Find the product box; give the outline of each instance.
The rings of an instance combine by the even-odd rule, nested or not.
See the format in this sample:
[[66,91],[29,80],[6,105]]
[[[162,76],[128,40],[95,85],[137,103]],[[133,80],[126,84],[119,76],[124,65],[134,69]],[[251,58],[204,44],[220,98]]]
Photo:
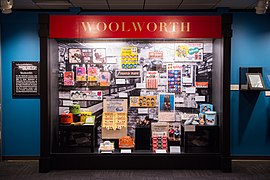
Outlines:
[[92,116],[86,116],[85,120],[85,124],[88,125],[94,125],[95,123],[95,116],[91,115]]
[[86,68],[84,67],[76,67],[76,81],[86,81]]
[[102,142],[104,143],[100,143],[99,152],[105,151],[109,151],[113,152],[115,148],[114,147],[114,142],[106,141]]
[[205,113],[205,125],[217,125],[216,114],[216,112],[214,111],[208,111],[206,112]]
[[125,136],[119,139],[119,148],[121,149],[125,149],[130,148],[128,149],[133,149],[135,145],[134,143],[134,139],[129,136]]
[[81,112],[81,117],[80,121],[85,123],[87,117],[88,118],[90,116],[92,116],[92,112]]
[[165,150],[167,153],[167,145],[168,147],[167,142],[167,136],[163,135],[165,136],[158,135],[154,135],[153,137],[152,135],[152,148],[154,152],[157,152],[157,150]]
[[200,107],[200,113],[206,114],[204,113],[208,111],[213,111],[213,105],[211,104],[201,104]]
[[69,124],[73,123],[73,114],[71,113],[62,113],[60,116],[60,123],[63,124]]
[[100,86],[110,86],[110,73],[108,72],[100,72],[99,76]]
[[97,67],[89,67],[88,70],[88,81],[97,81]]
[[70,113],[75,114],[80,114],[80,105],[78,104],[74,104],[70,106],[69,109]]
[[64,72],[64,86],[73,86],[74,84],[74,72],[70,71],[66,71],[68,72]]

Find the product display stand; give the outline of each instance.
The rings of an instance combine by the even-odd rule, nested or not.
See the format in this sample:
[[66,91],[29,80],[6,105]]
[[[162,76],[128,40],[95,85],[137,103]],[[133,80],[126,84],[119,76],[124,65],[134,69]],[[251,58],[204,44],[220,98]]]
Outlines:
[[[181,137],[182,141],[181,142],[181,146],[183,147],[183,151],[187,153],[203,153],[208,152],[217,153],[219,150],[219,143],[218,145],[219,139],[219,131],[219,127],[215,125],[216,126],[196,125],[195,126],[195,130],[194,132],[188,131],[185,130],[185,125],[181,123]],[[206,138],[209,139],[206,144],[206,141],[203,140]],[[189,125],[192,126],[194,125]]]
[[135,149],[138,150],[150,150],[151,148],[150,149],[151,139],[151,129],[149,128],[136,128],[135,139]]
[[60,146],[65,152],[65,144],[64,139],[69,137],[68,136],[72,133],[70,132],[74,132],[89,133],[91,136],[91,141],[90,139],[91,144],[82,148],[87,148],[91,149],[87,152],[94,152],[95,142],[95,134],[94,132],[95,126],[89,125],[80,126],[68,125],[60,125],[59,129],[60,141]]

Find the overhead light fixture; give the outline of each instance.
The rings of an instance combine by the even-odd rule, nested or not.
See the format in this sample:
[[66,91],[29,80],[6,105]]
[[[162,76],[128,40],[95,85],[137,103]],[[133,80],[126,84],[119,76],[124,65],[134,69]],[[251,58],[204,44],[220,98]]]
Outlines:
[[13,0],[1,0],[1,10],[3,14],[8,14],[12,12]]
[[267,9],[268,9],[269,4],[269,0],[259,0],[256,7],[255,6],[256,12],[256,14],[265,14]]
[[69,6],[72,4],[68,1],[70,0],[33,0],[34,3],[39,6]]

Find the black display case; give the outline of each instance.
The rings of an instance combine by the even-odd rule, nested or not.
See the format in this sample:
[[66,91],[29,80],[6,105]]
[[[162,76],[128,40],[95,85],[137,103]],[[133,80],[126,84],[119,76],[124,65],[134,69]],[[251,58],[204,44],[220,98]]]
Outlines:
[[[39,18],[40,31],[39,29],[40,43],[40,66],[41,82],[40,86],[41,100],[41,119],[40,128],[41,132],[39,172],[47,172],[53,169],[146,169],[219,169],[225,172],[231,172],[230,141],[230,79],[231,45],[232,29],[231,31],[232,17],[229,13],[221,16],[222,20],[222,38],[213,39],[213,58],[217,61],[212,66],[213,71],[211,79],[212,83],[211,90],[212,96],[210,97],[211,101],[219,115],[219,122],[218,126],[208,127],[197,127],[197,129],[208,129],[219,135],[211,142],[214,147],[214,151],[208,151],[205,153],[201,151],[197,152],[187,150],[187,141],[181,142],[185,144],[181,154],[158,154],[147,151],[135,151],[131,154],[123,154],[119,153],[107,154],[98,154],[96,150],[97,146],[96,138],[98,130],[96,126],[89,129],[86,127],[69,127],[59,126],[58,118],[59,114],[58,110],[59,102],[57,101],[59,88],[58,85],[59,72],[58,65],[58,44],[57,39],[50,38],[50,15],[41,15]],[[59,132],[68,131],[86,131],[92,134],[92,139],[89,153],[77,153],[75,152],[67,153],[59,151]],[[128,92],[131,87],[127,85],[122,87],[117,87],[111,86],[105,89],[108,94],[113,94],[121,88]],[[102,112],[98,110],[96,112],[96,118],[100,120]],[[75,40],[80,42],[80,39],[72,39],[73,42]],[[183,134],[185,139],[188,135]],[[148,136],[148,132],[143,135]]]

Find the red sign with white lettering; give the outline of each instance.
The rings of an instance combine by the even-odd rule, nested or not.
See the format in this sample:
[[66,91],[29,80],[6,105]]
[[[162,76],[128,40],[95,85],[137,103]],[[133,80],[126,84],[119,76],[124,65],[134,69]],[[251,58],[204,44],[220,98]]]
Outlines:
[[113,16],[69,15],[50,15],[50,38],[222,38],[221,29],[221,16]]

